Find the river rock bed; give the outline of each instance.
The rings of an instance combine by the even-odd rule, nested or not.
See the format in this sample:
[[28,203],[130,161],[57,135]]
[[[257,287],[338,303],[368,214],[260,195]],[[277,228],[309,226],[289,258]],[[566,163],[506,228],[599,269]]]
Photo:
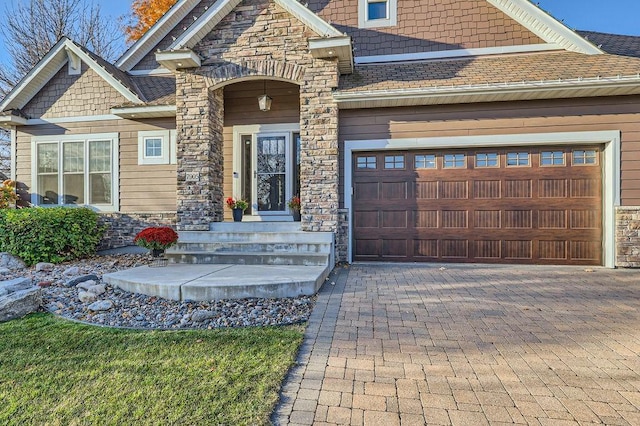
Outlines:
[[[42,287],[43,306],[45,310],[66,318],[105,326],[152,329],[207,329],[227,327],[287,325],[308,321],[315,302],[315,297],[302,296],[297,298],[269,299],[258,298],[234,300],[218,300],[206,302],[186,301],[175,301],[127,292],[103,283],[101,278],[103,274],[148,264],[152,261],[147,255],[131,254],[97,256],[87,259],[56,265],[48,265],[0,272],[0,281],[21,277],[31,278],[33,283]],[[161,267],[157,271],[161,276]]]

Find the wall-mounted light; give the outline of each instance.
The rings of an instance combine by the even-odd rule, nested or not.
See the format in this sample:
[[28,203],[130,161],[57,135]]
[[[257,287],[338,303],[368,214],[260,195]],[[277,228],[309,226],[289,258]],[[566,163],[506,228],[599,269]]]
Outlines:
[[269,111],[270,111],[272,102],[272,98],[267,95],[266,84],[266,79],[264,82],[264,94],[258,97],[259,109],[264,112]]

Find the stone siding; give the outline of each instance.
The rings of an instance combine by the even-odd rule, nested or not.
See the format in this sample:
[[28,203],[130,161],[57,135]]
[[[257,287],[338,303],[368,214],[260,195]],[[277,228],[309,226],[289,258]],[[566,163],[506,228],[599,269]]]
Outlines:
[[618,207],[616,210],[616,266],[621,267],[640,267],[640,207]]
[[100,213],[100,222],[109,226],[98,248],[99,250],[123,247],[134,245],[133,240],[136,234],[146,227],[155,226],[176,226],[176,212],[158,212],[154,213]]
[[349,231],[349,209],[338,209],[338,227],[335,240],[336,262],[348,262]]
[[56,118],[73,116],[96,115],[103,115],[110,114],[111,107],[125,103],[127,99],[112,86],[84,63],[82,63],[82,71],[80,75],[68,75],[68,68],[66,64],[23,109],[28,118]]
[[[225,17],[212,32],[193,48],[203,60],[203,66],[196,70],[180,72],[177,79],[178,115],[178,229],[200,229],[209,221],[222,220],[222,180],[217,178],[218,172],[222,173],[222,165],[214,164],[209,160],[221,158],[222,134],[218,134],[224,115],[223,107],[209,108],[206,99],[210,96],[215,104],[223,101],[215,95],[207,95],[204,87],[215,93],[224,85],[250,78],[281,79],[300,85],[301,182],[302,226],[304,230],[336,232],[338,221],[338,109],[331,92],[337,87],[338,73],[337,60],[323,60],[313,58],[308,48],[308,39],[317,35],[275,3],[265,0],[246,0]],[[198,184],[185,185],[184,178],[198,171],[203,174],[207,167],[215,170],[207,171],[204,184],[201,175]],[[260,111],[256,110],[255,122],[260,124]]]

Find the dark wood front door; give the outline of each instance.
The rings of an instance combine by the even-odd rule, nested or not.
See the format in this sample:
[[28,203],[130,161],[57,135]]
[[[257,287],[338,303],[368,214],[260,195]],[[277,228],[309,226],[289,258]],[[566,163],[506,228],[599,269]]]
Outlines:
[[520,148],[513,149],[382,152],[359,152],[354,155],[353,174],[354,193],[353,197],[354,261],[411,261],[503,263],[566,264],[598,265],[602,263],[602,183],[599,147],[548,147]]

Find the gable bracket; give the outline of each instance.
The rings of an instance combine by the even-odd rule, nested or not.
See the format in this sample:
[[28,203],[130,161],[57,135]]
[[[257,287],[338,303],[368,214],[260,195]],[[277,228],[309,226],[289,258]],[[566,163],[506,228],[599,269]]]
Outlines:
[[68,59],[68,75],[81,75],[81,68],[82,62],[79,56],[74,52],[66,45],[65,49]]

